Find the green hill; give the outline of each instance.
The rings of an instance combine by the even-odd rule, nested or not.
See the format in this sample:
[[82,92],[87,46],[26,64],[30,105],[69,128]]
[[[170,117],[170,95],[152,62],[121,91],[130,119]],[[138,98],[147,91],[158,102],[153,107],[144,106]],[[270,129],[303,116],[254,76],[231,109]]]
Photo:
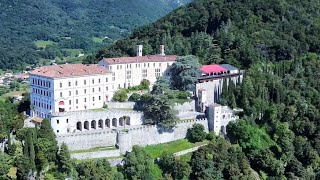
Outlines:
[[[1,1],[0,4],[0,66],[1,69],[12,68],[20,68],[27,64],[33,64],[37,62],[39,58],[54,59],[54,57],[64,55],[65,52],[59,50],[62,48],[75,49],[82,49],[88,52],[93,51],[98,47],[102,47],[115,40],[125,36],[135,28],[152,22],[173,10],[182,4],[189,2],[189,0],[180,1],[176,0],[157,0],[155,1],[143,0],[47,0],[36,1],[30,0],[15,0],[13,1]],[[35,52],[36,48],[42,50],[44,44],[48,44],[45,41],[49,42],[49,45],[53,45],[51,41],[56,42],[55,47],[43,52]],[[103,43],[95,41],[100,37]],[[40,46],[34,46],[40,43]]]
[[245,1],[217,0],[197,0],[192,3],[184,7],[178,9],[154,23],[135,30],[131,36],[118,42],[112,46],[105,56],[135,55],[135,44],[144,44],[147,48],[144,53],[158,53],[158,46],[165,43],[167,54],[177,54],[179,55],[190,54],[198,55],[204,64],[216,63],[223,62],[238,65],[247,66],[255,61],[263,59],[268,59],[272,61],[278,61],[293,58],[300,54],[307,52],[320,52],[320,13],[319,9],[320,5],[320,0],[303,1],[293,0],[267,0]]

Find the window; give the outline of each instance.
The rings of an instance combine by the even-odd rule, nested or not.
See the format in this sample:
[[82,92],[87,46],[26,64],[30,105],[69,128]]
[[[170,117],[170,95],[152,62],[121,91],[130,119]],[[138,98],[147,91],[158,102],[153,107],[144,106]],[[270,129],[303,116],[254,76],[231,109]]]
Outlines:
[[147,76],[147,69],[143,69],[142,72],[142,78],[146,78]]
[[92,84],[94,84],[94,79],[92,79]]
[[71,86],[71,82],[68,82],[68,86],[70,87]]
[[76,104],[78,104],[78,99],[76,99]]
[[155,69],[155,76],[158,77],[161,75],[160,70],[161,69]]
[[99,92],[101,92],[101,88],[99,86]]
[[101,100],[101,96],[99,96],[99,100]]
[[60,93],[60,97],[62,97],[63,96],[61,91]]
[[115,81],[115,73],[113,71],[112,76],[112,80]]
[[59,133],[59,130],[57,130],[57,133]]
[[84,94],[86,94],[86,89],[84,89]]
[[159,67],[161,67],[161,63],[159,63]]
[[108,82],[108,78],[106,78],[106,82]]
[[67,124],[69,120],[70,119],[66,119]]
[[84,80],[84,85],[86,85],[86,80]]
[[125,78],[130,79],[131,79],[131,71],[127,71],[127,77]]
[[109,70],[112,70],[112,66],[109,66]]
[[69,96],[71,96],[71,91],[69,91]]
[[62,83],[60,83],[60,88],[62,88]]
[[98,79],[98,83],[101,83],[101,81],[102,80]]
[[117,65],[117,69],[119,69],[119,65]]
[[86,98],[84,98],[84,102],[86,102]]
[[75,91],[76,95],[78,95],[78,90]]
[[75,86],[78,86],[78,81],[75,81]]
[[59,124],[59,120],[57,118],[57,124]]
[[92,88],[92,93],[94,93],[94,88]]
[[106,91],[108,91],[108,86],[106,86]]
[[95,99],[96,98],[92,97],[92,101],[95,101]]
[[155,67],[155,63],[153,63],[153,67]]
[[121,88],[120,84],[118,84],[118,88]]
[[72,101],[70,100],[69,100],[69,104],[70,106]]

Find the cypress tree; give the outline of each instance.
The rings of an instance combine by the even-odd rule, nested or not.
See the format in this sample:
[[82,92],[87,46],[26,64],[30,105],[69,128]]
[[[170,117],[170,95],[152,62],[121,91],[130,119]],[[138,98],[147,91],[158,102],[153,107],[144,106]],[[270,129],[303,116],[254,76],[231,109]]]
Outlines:
[[27,136],[28,146],[29,152],[29,156],[32,167],[33,169],[35,166],[35,152],[34,145],[32,137],[32,132],[28,132]]
[[60,150],[57,156],[59,166],[59,170],[61,173],[70,174],[72,170],[72,162],[69,151],[68,152],[68,148],[66,144],[64,143],[63,143],[60,148]]

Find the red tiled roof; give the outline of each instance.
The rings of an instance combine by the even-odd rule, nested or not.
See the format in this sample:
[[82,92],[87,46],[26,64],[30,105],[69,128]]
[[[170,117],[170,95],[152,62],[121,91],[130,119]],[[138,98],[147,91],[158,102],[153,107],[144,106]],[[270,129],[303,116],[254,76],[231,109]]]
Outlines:
[[110,73],[111,72],[107,69],[103,67],[96,64],[87,65],[81,64],[62,64],[64,65],[59,65],[45,66],[37,68],[34,70],[30,72],[30,74],[54,78],[64,77],[81,76],[85,75],[102,74]]
[[212,73],[216,73],[228,71],[228,70],[218,65],[205,65],[200,68],[200,69],[203,73],[207,74]]
[[151,55],[149,56],[145,56],[127,57],[109,58],[103,58],[102,62],[103,61],[109,64],[120,64],[129,63],[146,62],[153,62],[170,61],[176,61],[177,57],[178,56],[172,55],[165,56],[159,55]]

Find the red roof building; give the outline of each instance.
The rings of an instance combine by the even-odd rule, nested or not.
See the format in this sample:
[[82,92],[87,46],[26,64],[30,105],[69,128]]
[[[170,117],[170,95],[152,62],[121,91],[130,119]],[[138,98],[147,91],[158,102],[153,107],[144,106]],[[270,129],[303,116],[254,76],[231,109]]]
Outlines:
[[228,70],[218,65],[205,65],[201,67],[200,70],[205,74],[218,73],[227,72]]
[[62,64],[64,65],[59,65],[45,66],[37,68],[29,73],[32,75],[35,75],[47,77],[52,78],[60,78],[65,77],[80,76],[97,74],[101,74],[112,73],[109,70],[96,64],[85,65],[83,64]]

